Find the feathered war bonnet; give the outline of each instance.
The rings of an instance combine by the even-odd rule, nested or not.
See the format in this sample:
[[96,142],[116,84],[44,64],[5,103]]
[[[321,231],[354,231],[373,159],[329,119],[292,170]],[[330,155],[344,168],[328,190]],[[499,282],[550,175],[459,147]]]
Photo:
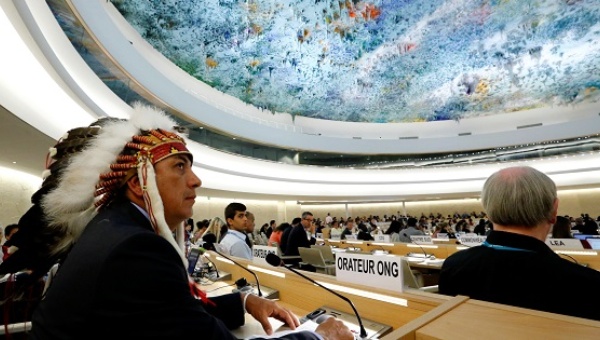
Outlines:
[[117,196],[121,189],[131,177],[138,175],[142,188],[145,205],[155,232],[170,242],[180,255],[185,265],[187,261],[183,251],[183,224],[177,228],[177,242],[165,220],[163,203],[157,188],[153,165],[160,161],[175,154],[185,154],[193,157],[186,147],[184,139],[173,132],[176,123],[158,109],[137,103],[129,120],[113,120],[103,125],[97,134],[84,149],[72,156],[60,175],[56,188],[48,193],[40,200],[49,228],[57,230],[55,234],[63,236],[50,251],[54,254],[66,252],[79,237],[87,225],[102,207],[110,203]]

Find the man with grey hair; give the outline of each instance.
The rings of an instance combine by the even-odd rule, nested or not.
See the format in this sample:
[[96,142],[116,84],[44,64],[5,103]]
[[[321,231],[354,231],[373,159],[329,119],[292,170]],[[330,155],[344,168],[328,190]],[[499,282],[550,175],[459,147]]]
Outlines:
[[444,263],[440,275],[439,292],[448,295],[465,295],[475,299],[591,319],[600,320],[600,294],[588,294],[584,300],[567,293],[567,288],[576,286],[579,291],[595,291],[600,285],[600,272],[585,267],[560,257],[545,244],[546,238],[557,217],[558,201],[555,183],[546,175],[531,167],[518,166],[503,169],[491,175],[485,182],[482,193],[482,204],[494,226],[493,230],[482,245],[458,252],[447,258]]

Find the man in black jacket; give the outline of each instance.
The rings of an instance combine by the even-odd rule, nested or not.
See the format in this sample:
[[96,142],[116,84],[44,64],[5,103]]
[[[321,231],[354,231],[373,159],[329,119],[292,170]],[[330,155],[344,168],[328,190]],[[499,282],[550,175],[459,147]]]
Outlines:
[[[149,107],[138,106],[130,121],[114,121],[103,126],[84,150],[79,151],[60,167],[60,176],[51,182],[57,185],[45,195],[41,203],[50,229],[55,232],[57,242],[52,245],[53,252],[68,254],[60,266],[45,297],[36,309],[33,318],[31,335],[32,339],[104,339],[116,337],[133,338],[188,339],[194,337],[213,339],[234,339],[228,329],[239,327],[244,323],[245,310],[261,323],[267,335],[273,331],[267,318],[275,317],[293,328],[299,325],[297,318],[289,311],[274,302],[249,294],[232,294],[210,300],[187,275],[185,252],[183,248],[183,222],[191,216],[197,190],[202,184],[192,170],[192,157],[183,139],[170,130],[175,124],[161,112]],[[321,324],[315,332],[299,332],[283,336],[290,339],[316,339],[330,334],[334,338],[351,338],[350,332],[338,321]],[[57,144],[57,149],[67,145],[72,150],[82,150],[77,144],[91,136],[85,132],[79,136],[68,136]]]
[[[292,228],[289,235],[285,252],[285,256],[299,256],[298,248],[301,247],[310,248],[310,245],[314,245],[316,243],[316,239],[311,236],[314,225],[314,217],[312,213],[307,211],[302,213],[300,223]],[[288,263],[296,264],[300,262],[300,260],[295,261],[291,261]]]
[[549,230],[556,220],[558,208],[558,200],[555,184],[549,177],[537,170],[529,167],[514,167],[501,170],[491,175],[484,184],[482,195],[482,204],[494,226],[483,245],[457,252],[446,259],[441,270],[438,292],[449,295],[465,295],[475,299],[591,319],[600,320],[600,294],[587,294],[584,299],[575,297],[568,292],[569,287],[575,287],[582,292],[594,292],[600,285],[600,272],[562,258],[551,250],[545,243]]

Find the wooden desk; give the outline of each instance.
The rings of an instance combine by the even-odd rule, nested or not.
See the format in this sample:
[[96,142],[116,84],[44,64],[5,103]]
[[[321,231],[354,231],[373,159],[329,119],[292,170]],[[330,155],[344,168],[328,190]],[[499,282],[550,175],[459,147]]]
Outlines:
[[538,339],[542,338],[546,340],[555,339],[600,339],[600,322],[579,318],[537,311],[475,300],[468,300],[452,309],[416,331],[416,339],[430,340],[437,339],[484,339],[488,340],[521,339]]
[[[425,340],[442,339],[476,339],[483,338],[487,340],[502,339],[600,339],[600,322],[584,319],[469,299],[461,296],[452,297],[413,290],[400,293],[361,285],[338,282],[335,277],[322,274],[305,272],[304,274],[350,298],[363,318],[372,320],[392,326],[394,330],[381,340],[402,339],[421,339]],[[322,306],[328,306],[347,313],[352,313],[352,309],[346,302],[290,272],[284,269],[254,264],[250,261],[242,259],[235,259],[243,265],[253,264],[250,269],[256,271],[262,285],[278,288],[280,297],[280,302],[301,316]],[[211,256],[220,269],[232,273],[232,278],[249,277],[247,272],[212,253]],[[249,333],[264,334],[244,325],[244,338]],[[256,321],[249,320],[248,325]],[[371,293],[375,295],[366,296]]]
[[[375,288],[363,285],[338,282],[334,276],[317,273],[304,272],[302,273],[321,283],[326,285],[351,299],[362,318],[373,320],[396,328],[428,312],[452,297],[427,293],[418,294],[410,292],[398,292]],[[256,264],[244,259],[235,259],[243,265],[251,265],[250,269],[255,271],[260,280],[260,284],[266,286],[278,289],[281,302],[288,304],[306,313],[323,306],[328,306],[347,313],[353,313],[352,308],[343,300],[314,285],[310,282],[283,268]],[[211,252],[211,259],[217,264],[218,268],[231,273],[233,281],[244,275],[251,283],[253,279],[247,272],[215,254]]]

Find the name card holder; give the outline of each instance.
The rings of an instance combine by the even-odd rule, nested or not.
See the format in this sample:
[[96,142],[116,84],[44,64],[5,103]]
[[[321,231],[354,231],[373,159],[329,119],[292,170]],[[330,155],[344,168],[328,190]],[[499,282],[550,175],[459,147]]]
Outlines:
[[273,247],[257,245],[254,245],[252,249],[253,257],[253,261],[251,262],[258,264],[263,264],[267,265],[268,263],[266,261],[266,256],[270,253],[277,255],[277,247]]
[[549,239],[546,239],[546,244],[552,249],[584,249],[583,245],[579,239],[567,239],[559,238],[555,239],[551,238],[547,238]]
[[474,246],[478,246],[485,242],[487,238],[487,236],[461,236],[457,235],[457,239],[459,240],[460,244],[471,247]]
[[397,256],[380,256],[368,255],[345,252],[336,254],[336,279],[339,281],[364,285],[366,281],[373,287],[402,292],[403,287],[402,283],[402,272],[401,257]]
[[410,238],[413,243],[421,245],[424,244],[434,244],[432,239],[431,236],[423,235],[410,235]]

